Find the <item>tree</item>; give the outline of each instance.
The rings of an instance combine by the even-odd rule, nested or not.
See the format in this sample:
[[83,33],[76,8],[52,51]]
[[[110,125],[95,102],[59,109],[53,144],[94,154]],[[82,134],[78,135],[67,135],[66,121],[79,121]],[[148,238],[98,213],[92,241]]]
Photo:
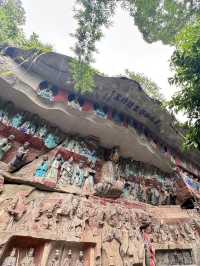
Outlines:
[[[76,0],[77,5],[75,9],[75,18],[78,22],[78,26],[75,34],[72,35],[76,38],[76,43],[74,49],[77,59],[79,62],[79,67],[74,71],[79,71],[82,64],[89,64],[94,61],[93,55],[96,51],[96,44],[103,36],[103,27],[109,27],[112,23],[112,19],[115,13],[116,8],[119,3],[121,7],[127,10],[137,26],[146,41],[150,43],[160,40],[166,44],[172,44],[177,33],[188,23],[195,19],[199,15],[200,7],[199,0],[183,0],[185,1],[177,0],[140,0]],[[74,74],[74,76],[84,78],[85,75],[78,75]],[[80,79],[75,81],[80,83]],[[92,78],[90,75],[90,84]]]
[[22,27],[24,25],[25,21],[25,12],[23,8],[20,0],[3,0],[5,1],[1,1],[0,10],[0,42],[3,43],[9,43],[13,44],[18,43],[23,36]]
[[153,99],[157,100],[161,102],[165,101],[164,97],[160,91],[160,89],[156,83],[149,78],[144,75],[144,74],[132,72],[127,69],[125,71],[128,77],[133,80],[138,82],[144,90],[148,96],[149,96]]
[[172,57],[171,62],[171,66],[175,74],[170,80],[171,83],[176,85],[180,88],[178,92],[174,95],[171,101],[169,106],[176,112],[183,111],[188,118],[188,122],[189,130],[186,137],[185,142],[185,146],[189,148],[196,148],[200,149],[200,33],[200,18],[196,22],[191,25],[188,25],[178,36],[176,40],[176,49]]

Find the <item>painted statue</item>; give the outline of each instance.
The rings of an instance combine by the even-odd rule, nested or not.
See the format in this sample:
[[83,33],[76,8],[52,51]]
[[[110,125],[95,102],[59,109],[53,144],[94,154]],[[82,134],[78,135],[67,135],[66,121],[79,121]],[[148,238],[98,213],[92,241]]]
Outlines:
[[84,167],[83,169],[84,165],[84,162],[80,162],[80,163],[75,165],[74,170],[74,171],[71,182],[72,182],[73,185],[78,185],[76,186],[82,187],[84,182]]
[[28,121],[30,120],[26,121],[25,121],[20,128],[20,131],[27,134],[34,135],[36,131],[36,125],[32,122],[34,121]]
[[26,164],[26,160],[28,155],[30,144],[29,142],[25,142],[21,147],[19,147],[16,153],[16,156],[15,157],[11,162],[9,166],[9,171],[12,172],[16,171],[17,170],[22,167],[22,166]]
[[72,266],[72,250],[70,249],[67,254],[67,255],[62,264],[62,266]]
[[17,266],[17,263],[16,250],[17,249],[13,248],[10,254],[10,256],[6,257],[2,265],[3,266]]
[[79,256],[79,257],[76,262],[75,265],[76,266],[84,266],[84,256],[83,251],[80,251]]
[[34,259],[34,250],[35,249],[31,248],[30,249],[25,256],[21,261],[19,265],[22,266],[35,266]]
[[94,177],[96,172],[94,168],[95,166],[92,162],[89,168],[88,166],[85,170],[85,180],[83,188],[83,191],[92,193],[94,189]]
[[44,156],[42,162],[37,168],[34,175],[35,177],[42,180],[43,179],[46,177],[49,167],[48,158],[48,156]]
[[57,249],[55,252],[54,256],[53,257],[53,258],[48,265],[51,266],[60,266],[60,250]]
[[60,177],[59,181],[59,185],[67,185],[71,184],[73,174],[74,170],[73,163],[73,157],[70,157],[69,160],[66,161],[62,164]]
[[55,130],[51,130],[47,135],[44,140],[45,145],[47,148],[52,149],[54,148],[59,144],[60,140],[60,139],[58,135],[58,131],[56,128]]
[[11,135],[7,138],[0,139],[0,160],[2,160],[5,155],[12,147],[12,142],[14,141],[15,137],[14,135]]
[[118,150],[116,147],[112,152],[109,161],[104,163],[103,167],[102,165],[101,176],[101,182],[106,182],[104,183],[112,184],[116,181],[120,179],[119,164],[118,166],[119,159],[119,155]]
[[12,115],[11,115],[14,109],[14,104],[11,102],[7,102],[9,103],[6,103],[3,109],[3,112],[1,114],[1,119],[0,123],[1,122],[5,125],[10,126],[11,118]]
[[53,90],[52,92],[51,88],[47,87],[43,89],[39,89],[37,90],[37,94],[41,97],[49,101],[53,102],[54,97],[53,96]]
[[21,112],[19,113],[18,113],[13,117],[11,122],[11,126],[18,129],[22,124],[25,116],[25,112]]
[[62,158],[61,154],[57,154],[55,158],[53,160],[47,173],[46,178],[53,181],[57,182],[59,177],[59,173],[62,163]]
[[42,120],[36,131],[35,136],[41,138],[39,139],[44,139],[46,136],[48,132],[48,128],[47,124],[45,120]]

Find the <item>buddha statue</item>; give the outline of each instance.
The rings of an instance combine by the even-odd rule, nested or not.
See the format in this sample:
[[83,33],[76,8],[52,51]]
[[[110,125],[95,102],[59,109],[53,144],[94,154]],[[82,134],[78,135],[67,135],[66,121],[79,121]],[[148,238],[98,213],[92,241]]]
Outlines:
[[72,266],[72,251],[70,248],[68,252],[66,255],[67,255],[62,264],[62,266]]
[[52,259],[48,265],[51,266],[60,266],[60,250],[57,249],[55,252],[55,253]]
[[58,129],[56,128],[52,128],[45,138],[44,141],[45,144],[47,148],[52,149],[54,148],[59,144],[60,140],[59,136],[58,135]]
[[19,265],[22,266],[35,266],[34,259],[34,249],[32,248],[31,247],[25,256],[21,261]]
[[80,251],[79,256],[79,257],[76,262],[75,265],[76,266],[84,266],[84,256],[83,251]]
[[16,153],[16,155],[14,159],[10,162],[9,169],[10,172],[13,172],[17,170],[23,166],[24,165],[25,165],[29,150],[30,144],[29,142],[25,142],[22,146],[19,147]]
[[14,115],[11,121],[11,126],[15,128],[19,129],[23,122],[26,115],[26,113],[27,112],[23,111],[21,112],[20,112]]
[[44,156],[42,162],[37,168],[34,175],[36,178],[37,179],[43,180],[46,176],[49,168],[48,156]]
[[57,154],[54,159],[53,159],[51,163],[48,171],[46,177],[46,179],[48,179],[56,183],[58,182],[59,176],[58,176],[60,168],[61,168],[62,162],[62,158],[61,154]]
[[84,163],[82,160],[80,163],[75,165],[74,170],[74,171],[71,182],[72,182],[72,184],[77,186],[82,187],[84,182]]
[[17,263],[16,250],[17,249],[13,248],[10,254],[10,256],[6,257],[2,265],[3,266],[17,266]]
[[73,157],[70,157],[69,160],[66,161],[62,164],[60,178],[58,184],[59,185],[67,185],[71,184],[72,180],[72,178],[74,171],[73,160],[74,162]]
[[10,136],[6,138],[0,139],[0,160],[2,160],[5,155],[12,147],[12,142],[14,141],[15,137],[14,135],[10,135]]

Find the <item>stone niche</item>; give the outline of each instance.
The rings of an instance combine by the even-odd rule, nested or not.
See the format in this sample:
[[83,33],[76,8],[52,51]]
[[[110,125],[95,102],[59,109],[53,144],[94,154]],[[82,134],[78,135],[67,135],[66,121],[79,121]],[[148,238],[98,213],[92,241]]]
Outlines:
[[159,266],[180,265],[196,265],[195,262],[193,253],[191,249],[178,250],[178,249],[176,250],[162,250],[156,251],[156,265]]
[[72,266],[70,265],[79,266],[94,266],[94,246],[88,244],[82,243],[77,243],[62,241],[48,241],[48,240],[17,236],[18,237],[12,237],[5,247],[3,247],[1,251],[0,265],[5,266],[18,266],[16,265],[25,266]]

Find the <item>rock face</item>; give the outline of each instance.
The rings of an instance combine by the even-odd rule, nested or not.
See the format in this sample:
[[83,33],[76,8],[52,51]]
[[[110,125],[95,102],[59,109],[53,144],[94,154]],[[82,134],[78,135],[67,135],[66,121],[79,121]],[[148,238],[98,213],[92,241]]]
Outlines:
[[33,266],[66,265],[84,266],[177,265],[200,265],[199,247],[200,227],[199,202],[200,192],[198,162],[194,163],[199,153],[185,154],[180,153],[180,138],[170,126],[171,118],[167,113],[161,112],[159,105],[146,95],[137,83],[126,79],[114,78],[96,77],[97,88],[92,95],[78,95],[73,90],[68,63],[72,59],[54,53],[40,56],[35,58],[33,53],[9,47],[2,50],[4,55],[0,57],[0,226],[0,265],[9,266],[14,265]]

